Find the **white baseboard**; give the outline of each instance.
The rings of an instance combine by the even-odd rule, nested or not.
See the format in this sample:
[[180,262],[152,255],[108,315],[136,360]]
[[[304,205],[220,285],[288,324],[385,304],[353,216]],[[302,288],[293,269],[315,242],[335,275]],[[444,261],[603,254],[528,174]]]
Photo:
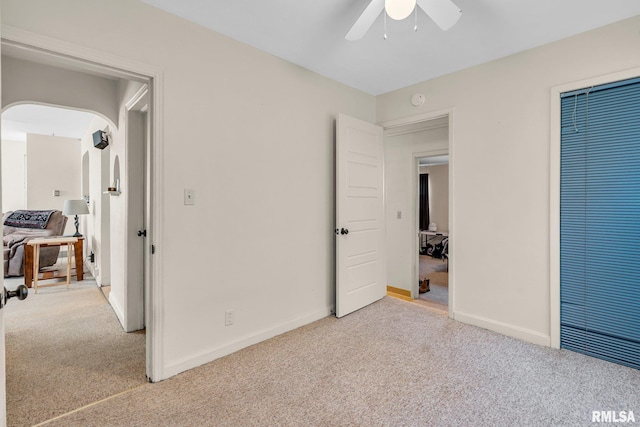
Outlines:
[[113,297],[113,293],[109,293],[109,302],[111,305],[123,329],[125,329],[124,314],[124,310],[118,305],[117,300]]
[[98,286],[102,286],[101,279],[99,275],[96,271],[96,269],[93,264],[85,260],[83,264],[85,269],[88,271],[95,280]]
[[550,347],[551,343],[550,336],[535,331],[490,319],[479,316],[458,312],[454,312],[454,319],[457,321],[486,329],[539,345]]
[[272,328],[266,329],[249,335],[227,344],[201,353],[192,357],[182,359],[181,361],[165,366],[163,379],[165,379],[230,354],[247,347],[277,336],[326,317],[335,312],[335,307],[331,306],[278,325]]

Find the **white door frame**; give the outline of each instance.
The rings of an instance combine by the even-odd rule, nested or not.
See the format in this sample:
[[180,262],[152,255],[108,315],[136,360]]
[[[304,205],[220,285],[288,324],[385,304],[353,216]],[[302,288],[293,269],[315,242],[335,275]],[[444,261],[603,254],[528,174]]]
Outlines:
[[[425,157],[447,154],[449,155],[449,259],[449,294],[448,315],[451,319],[455,319],[455,251],[456,247],[455,240],[455,215],[454,204],[455,180],[454,167],[455,163],[454,136],[454,115],[455,109],[451,108],[438,110],[384,122],[377,124],[386,130],[403,126],[432,120],[448,116],[448,150],[441,150],[427,151],[413,154],[412,194],[416,195],[419,187],[418,168],[418,158]],[[419,254],[417,250],[419,243],[418,233],[419,229],[419,221],[417,197],[411,197],[411,210],[415,215],[414,228],[414,238],[413,245],[416,259],[412,274],[412,297],[417,299],[418,293],[419,263]]]
[[[150,158],[153,184],[149,209],[154,213],[153,224],[148,224],[149,228],[154,230],[155,245],[161,249],[164,235],[163,229],[155,224],[163,224],[163,171],[164,138],[162,122],[163,100],[163,70],[159,68],[127,58],[92,49],[9,26],[2,25],[2,40],[54,57],[59,56],[87,63],[112,72],[116,71],[125,75],[129,74],[133,77],[148,79],[151,93],[149,116],[151,123],[151,149]],[[160,266],[164,265],[162,250],[155,252],[153,260],[147,258],[146,263],[151,275],[148,279],[149,284],[146,295],[149,310],[145,313],[147,357],[146,363],[147,375],[151,381],[159,381],[165,378],[162,349],[163,331],[164,325],[160,314],[164,305],[163,282]]]
[[[137,188],[143,190],[137,200],[127,200],[125,209],[129,216],[126,223],[125,257],[124,255],[126,276],[124,300],[125,331],[130,332],[140,330],[145,327],[145,302],[144,295],[149,291],[145,291],[149,284],[145,274],[145,262],[149,257],[147,253],[148,243],[153,241],[151,237],[151,228],[147,226],[146,221],[148,209],[146,195],[147,191],[145,175],[148,168],[146,151],[153,148],[147,144],[147,117],[146,112],[149,107],[149,87],[145,83],[130,100],[125,103],[125,130],[127,134],[126,155],[126,165],[129,193],[138,195],[131,190]],[[146,234],[143,238],[135,233],[145,229]],[[141,170],[141,176],[134,177],[134,170]]]

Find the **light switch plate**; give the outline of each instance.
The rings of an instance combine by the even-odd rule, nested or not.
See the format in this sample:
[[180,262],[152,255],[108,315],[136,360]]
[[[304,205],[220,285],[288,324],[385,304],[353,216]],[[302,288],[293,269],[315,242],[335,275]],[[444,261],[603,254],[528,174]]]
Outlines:
[[184,192],[184,205],[195,205],[195,190],[191,189],[185,189]]
[[232,310],[226,310],[225,313],[225,326],[228,326],[233,325],[234,321],[234,311]]

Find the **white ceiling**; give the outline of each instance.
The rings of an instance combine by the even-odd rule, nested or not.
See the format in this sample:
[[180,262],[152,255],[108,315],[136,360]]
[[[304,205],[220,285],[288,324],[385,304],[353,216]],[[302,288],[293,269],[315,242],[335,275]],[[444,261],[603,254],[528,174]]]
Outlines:
[[25,105],[13,106],[2,113],[2,131],[1,136],[3,140],[22,141],[26,141],[26,134],[51,135],[70,138],[81,139],[95,116],[94,114],[80,111],[59,108],[40,105]]
[[380,15],[364,38],[358,41],[347,41],[343,38],[371,0],[318,0],[314,1],[286,0],[141,0],[323,75],[373,95],[377,95],[541,45],[617,21],[640,14],[640,0],[453,0],[462,10],[462,16],[456,25],[446,32],[441,31],[420,9],[418,13],[418,32],[413,31],[413,15],[403,21],[388,20],[387,40],[383,39],[383,14]]
[[[373,95],[377,95],[557,40],[620,20],[640,14],[640,0],[453,0],[462,10],[462,16],[456,25],[446,32],[441,31],[422,11],[418,11],[418,32],[413,31],[413,15],[403,21],[387,20],[387,40],[383,39],[383,18],[382,13],[366,35],[360,41],[345,41],[344,36],[371,0],[330,0],[308,1],[284,0],[141,0],[318,73]],[[25,140],[28,133],[81,138],[93,116],[89,113],[35,105],[20,105],[2,113],[2,139]],[[2,54],[11,54],[4,45]]]

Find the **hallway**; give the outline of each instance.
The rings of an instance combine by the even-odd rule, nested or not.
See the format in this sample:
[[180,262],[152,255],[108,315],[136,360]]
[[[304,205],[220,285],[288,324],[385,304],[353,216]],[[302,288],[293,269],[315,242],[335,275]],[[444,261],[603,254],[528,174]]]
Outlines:
[[[12,300],[5,308],[7,404],[7,425],[11,427],[34,425],[146,383],[145,368],[145,332],[141,331],[128,334],[124,332],[103,292],[88,273],[82,282],[73,281],[67,291],[65,284],[39,289],[36,295],[31,288],[28,297],[22,301]],[[6,287],[14,287],[23,282],[23,277],[5,279]]]
[[420,293],[417,302],[423,302],[427,303],[426,305],[446,311],[448,308],[448,265],[447,261],[435,258],[425,255],[420,255],[419,260],[420,264],[419,269],[419,279],[429,279],[429,283],[430,291],[425,293]]

